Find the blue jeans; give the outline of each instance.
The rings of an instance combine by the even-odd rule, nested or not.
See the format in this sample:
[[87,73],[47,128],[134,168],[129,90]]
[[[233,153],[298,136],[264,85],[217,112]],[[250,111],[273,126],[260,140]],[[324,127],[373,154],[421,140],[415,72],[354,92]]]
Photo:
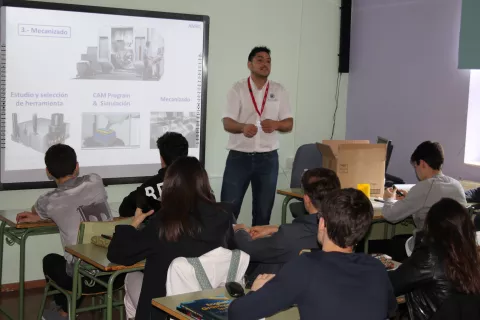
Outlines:
[[248,153],[231,150],[228,156],[224,173],[221,194],[221,202],[233,203],[233,212],[236,218],[238,218],[245,193],[250,183],[252,184],[252,217],[252,226],[269,224],[271,213],[275,198],[279,167],[277,151],[261,153]]

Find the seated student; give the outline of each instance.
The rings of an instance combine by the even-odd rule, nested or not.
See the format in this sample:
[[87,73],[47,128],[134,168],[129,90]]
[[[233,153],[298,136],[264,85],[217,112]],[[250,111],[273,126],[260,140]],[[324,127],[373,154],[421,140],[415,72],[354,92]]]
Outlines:
[[160,202],[165,172],[168,166],[174,162],[177,158],[187,156],[188,154],[188,142],[184,136],[179,133],[173,132],[167,132],[157,140],[157,146],[160,152],[161,168],[156,175],[152,177],[135,190],[130,193],[122,202],[119,208],[119,214],[123,217],[134,217],[137,207],[144,209],[144,211],[152,210],[157,211],[160,209]]
[[[218,247],[232,248],[233,239],[233,228],[234,218],[229,206],[216,202],[209,183],[208,175],[198,160],[192,156],[178,159],[169,166],[165,174],[162,196],[162,207],[152,218],[150,222],[143,229],[137,230],[146,217],[153,214],[153,210],[143,214],[142,209],[137,209],[132,224],[128,225],[117,226],[108,250],[107,257],[111,262],[126,265],[130,265],[146,259],[146,264],[139,298],[135,318],[137,320],[156,318],[151,303],[151,299],[165,296],[167,272],[170,264],[176,257],[198,257]],[[133,293],[126,287],[127,295]],[[134,287],[133,281],[125,280]],[[137,301],[136,297],[132,297],[131,301]]]
[[478,188],[477,188],[465,191],[465,194],[467,202],[472,203],[480,203],[480,187]]
[[[415,170],[419,182],[408,192],[401,190],[405,197],[396,202],[396,192],[391,188],[385,190],[384,196],[385,202],[382,211],[383,216],[387,221],[395,223],[401,221],[412,215],[417,230],[422,230],[426,215],[431,206],[444,197],[452,198],[465,206],[467,205],[463,188],[460,183],[456,180],[443,174],[441,170],[444,162],[444,156],[443,149],[438,142],[425,141],[418,146],[411,156],[410,161]],[[405,244],[407,238],[399,236],[395,239],[388,253],[393,256],[394,260],[403,261],[406,257]],[[410,241],[410,250],[413,250],[415,240]]]
[[316,214],[318,213],[323,199],[328,193],[340,189],[340,182],[335,172],[329,169],[323,168],[307,170],[302,177],[302,184],[304,191],[304,205],[309,215],[301,216],[297,218],[290,224],[285,224],[279,227],[275,226],[259,226],[253,227],[249,230],[242,225],[235,225],[235,241],[239,249],[250,255],[250,265],[247,271],[247,287],[260,273],[277,273],[285,263],[298,256],[302,249],[307,249],[318,248],[317,234],[318,228],[318,222]]
[[[388,273],[396,296],[405,295],[411,319],[419,320],[430,319],[448,298],[454,294],[480,295],[480,259],[477,252],[475,231],[467,210],[463,205],[452,199],[442,199],[431,207],[427,215],[423,228],[423,235],[412,254],[397,270]],[[458,319],[456,316],[450,319]]]
[[385,266],[378,260],[362,253],[353,253],[353,249],[369,230],[373,216],[373,208],[369,199],[360,191],[353,189],[346,189],[330,192],[322,202],[319,216],[318,240],[322,245],[322,250],[304,254],[287,263],[277,275],[260,275],[252,286],[252,292],[241,298],[236,299],[230,304],[228,320],[254,320],[271,315],[297,304],[301,319],[328,319],[385,320],[396,308],[396,302]]
[[[79,177],[79,168],[75,151],[68,145],[58,144],[50,147],[45,154],[46,169],[48,177],[56,182],[57,188],[41,196],[33,207],[31,212],[24,212],[17,215],[18,223],[29,222],[36,222],[46,218],[54,221],[59,229],[63,247],[76,244],[79,226],[82,221],[109,221],[113,219],[107,199],[107,194],[101,177],[95,174],[90,174]],[[67,291],[72,289],[72,277],[74,258],[65,251],[63,257],[57,254],[49,254],[43,258],[43,273]],[[56,294],[53,299],[56,305],[52,306],[52,310],[46,310],[42,319],[66,319],[68,310],[67,298],[62,294]],[[85,285],[81,288],[84,293],[92,293],[106,290],[100,286],[89,287]],[[123,278],[119,280],[119,285],[123,285]]]

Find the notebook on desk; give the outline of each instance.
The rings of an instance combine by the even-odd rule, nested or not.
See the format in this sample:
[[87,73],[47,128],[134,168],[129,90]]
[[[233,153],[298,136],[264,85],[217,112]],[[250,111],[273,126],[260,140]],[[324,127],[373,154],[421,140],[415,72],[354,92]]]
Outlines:
[[184,302],[177,306],[177,310],[185,314],[194,319],[201,320],[228,320],[228,307],[232,300],[223,296],[216,297],[200,299],[192,301]]

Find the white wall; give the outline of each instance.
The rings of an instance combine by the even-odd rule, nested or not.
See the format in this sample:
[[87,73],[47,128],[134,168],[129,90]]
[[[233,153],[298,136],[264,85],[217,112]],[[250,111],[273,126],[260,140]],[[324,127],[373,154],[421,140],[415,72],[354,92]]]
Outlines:
[[[125,0],[78,0],[60,2],[67,3],[128,8],[135,9],[210,15],[210,37],[208,71],[208,89],[206,167],[215,193],[219,195],[227,152],[225,148],[228,136],[223,130],[220,119],[227,91],[234,82],[248,75],[246,65],[247,56],[251,48],[257,45],[268,45],[272,51],[272,79],[280,82],[288,89],[295,114],[295,128],[293,133],[281,136],[279,188],[288,187],[290,179],[290,169],[286,167],[287,158],[293,157],[296,149],[301,144],[329,139],[335,105],[335,93],[339,29],[339,0],[245,0],[241,1],[223,0],[178,0],[174,1],[146,0],[129,1]],[[58,235],[32,238],[27,246],[27,280],[42,279],[41,260],[46,253],[62,251]],[[0,192],[0,204],[3,209],[28,208],[44,190],[25,190]],[[12,247],[5,246],[3,283],[18,282],[18,246]],[[348,79],[344,76],[340,92],[339,107],[337,114],[336,138],[343,139],[345,134],[345,93]],[[133,189],[134,185],[108,186],[110,201],[121,201],[124,196]],[[251,197],[249,189],[244,201],[240,221],[249,224],[251,220]],[[280,223],[282,197],[277,196],[271,221],[274,225]]]

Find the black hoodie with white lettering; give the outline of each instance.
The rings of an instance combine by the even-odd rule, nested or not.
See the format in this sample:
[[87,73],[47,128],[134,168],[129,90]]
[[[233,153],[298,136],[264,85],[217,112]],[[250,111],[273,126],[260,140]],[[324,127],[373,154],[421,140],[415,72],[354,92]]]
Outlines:
[[157,175],[153,176],[135,190],[131,192],[128,196],[124,198],[119,208],[119,213],[121,217],[133,217],[135,214],[136,208],[141,208],[145,212],[152,210],[158,211],[161,206],[161,192],[163,184],[166,168],[163,168],[158,171]]

